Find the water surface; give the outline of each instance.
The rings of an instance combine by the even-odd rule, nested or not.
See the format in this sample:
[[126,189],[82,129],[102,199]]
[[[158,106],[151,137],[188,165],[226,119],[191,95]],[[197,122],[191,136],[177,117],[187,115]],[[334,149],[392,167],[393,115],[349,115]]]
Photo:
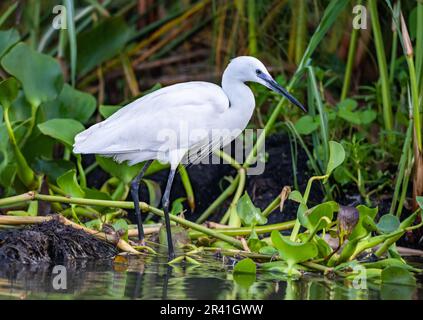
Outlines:
[[52,274],[53,266],[43,265],[32,266],[12,265],[0,265],[0,299],[261,299],[265,300],[274,299],[388,299],[423,299],[423,278],[419,277],[417,287],[382,285],[374,283],[367,283],[367,289],[355,289],[343,279],[329,279],[325,277],[309,274],[297,280],[290,279],[281,274],[273,273],[258,273],[256,277],[247,277],[234,279],[229,262],[211,256],[203,259],[201,265],[197,266],[190,265],[168,266],[163,258],[148,256],[150,257],[130,257],[126,263],[114,263],[110,261],[90,262],[85,261],[66,265],[66,289],[54,290],[53,281],[56,274]]

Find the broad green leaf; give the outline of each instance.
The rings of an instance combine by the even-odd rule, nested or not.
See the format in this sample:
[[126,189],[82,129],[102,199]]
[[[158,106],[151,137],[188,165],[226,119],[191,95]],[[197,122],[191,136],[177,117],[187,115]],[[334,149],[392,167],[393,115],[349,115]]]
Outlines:
[[143,165],[144,164],[138,164],[133,166],[129,166],[125,163],[119,164],[112,160],[114,159],[98,156],[96,156],[96,160],[101,168],[113,176],[124,182],[125,184],[129,184],[140,171]]
[[20,90],[17,97],[12,103],[9,111],[9,115],[12,122],[20,121],[24,121],[32,117],[31,112],[31,107],[25,97],[24,92]]
[[20,40],[20,37],[18,31],[14,29],[10,29],[8,30],[0,30],[0,59],[7,51],[10,48]]
[[362,264],[367,268],[377,268],[384,269],[388,267],[395,266],[407,269],[407,270],[411,271],[415,268],[398,259],[390,258],[386,258],[388,259],[379,260],[374,262],[370,262],[364,263]]
[[343,147],[340,143],[333,141],[329,141],[329,150],[330,152],[329,159],[326,171],[326,174],[329,175],[333,172],[332,171],[342,164],[345,158],[345,151]]
[[349,110],[345,109],[340,109],[338,112],[338,116],[343,119],[350,123],[357,125],[360,125],[361,123],[360,117],[359,116],[359,112],[353,112]]
[[2,65],[5,70],[16,78],[21,82],[26,98],[32,106],[38,107],[42,103],[56,98],[62,89],[63,85],[63,78],[62,71],[58,62],[50,56],[39,53],[24,43],[18,43],[2,58]]
[[80,33],[77,38],[78,55],[77,58],[77,70],[79,75],[82,76],[97,66],[113,57],[123,50],[133,31],[128,26],[122,16],[118,16],[105,19],[92,28]]
[[66,195],[68,195],[72,197],[83,198],[85,195],[77,180],[75,168],[67,172],[58,178],[57,179],[57,183],[60,189],[64,191]]
[[296,202],[301,203],[303,203],[303,199],[302,195],[299,191],[295,190],[293,191],[289,194],[288,199],[289,199]]
[[359,114],[361,124],[366,125],[371,123],[377,118],[377,114],[374,110],[368,109],[367,110],[361,111]]
[[412,274],[407,269],[402,267],[403,266],[389,266],[383,270],[381,280],[382,278],[382,283],[389,284],[394,284],[408,286],[416,286],[416,280]]
[[10,107],[11,103],[17,98],[19,89],[19,84],[18,82],[15,78],[11,77],[7,79],[0,82],[0,104],[4,107]]
[[308,115],[306,115],[302,117],[295,123],[295,127],[299,134],[306,135],[310,134],[316,130],[317,130],[319,126],[319,122],[315,120],[312,116]]
[[289,266],[293,266],[294,264],[303,262],[311,259],[317,256],[318,250],[315,244],[311,242],[306,243],[294,242],[282,236],[279,232],[274,230],[271,234],[272,243],[279,251],[280,257],[287,262]]
[[56,181],[58,177],[62,176],[64,174],[70,170],[75,169],[75,165],[73,162],[65,160],[60,160],[62,159],[55,160],[37,159],[34,164],[34,168],[37,172],[41,172],[47,175],[47,176],[50,180],[51,181]]
[[244,225],[249,226],[262,225],[267,223],[267,219],[262,214],[260,209],[254,206],[247,192],[245,192],[243,196],[239,200],[237,206],[237,212]]
[[347,110],[352,112],[352,111],[356,110],[356,109],[358,105],[357,101],[349,98],[348,98],[338,103],[337,108],[340,110]]
[[121,106],[105,105],[100,105],[99,107],[99,111],[103,118],[107,118],[111,116],[113,114],[120,109],[121,109]]
[[149,204],[154,207],[158,207],[160,203],[162,196],[160,185],[155,181],[148,179],[142,179],[142,181],[146,186],[148,191],[149,197]]
[[341,184],[341,185],[345,185],[352,181],[351,177],[348,173],[347,169],[343,166],[339,166],[341,167],[337,167],[333,172],[333,176],[337,182]]
[[175,215],[177,215],[181,213],[184,209],[183,203],[186,199],[185,197],[181,197],[176,199],[172,202],[172,206],[170,214]]
[[423,209],[423,196],[418,196],[417,195],[416,200],[421,209]]
[[[325,217],[332,221],[335,207],[332,202],[325,202],[305,211],[299,211],[298,216],[300,223],[305,227],[310,230],[316,227],[322,217]],[[321,223],[318,231],[326,227],[326,223]]]
[[278,250],[271,246],[265,246],[261,248],[260,248],[259,252],[260,254],[271,255],[276,255],[278,252]]
[[370,218],[373,221],[378,211],[378,208],[369,208],[363,205],[360,205],[356,207],[359,212],[359,219],[357,224],[348,238],[350,240],[352,240],[356,238],[361,238],[368,234],[369,230],[363,225],[364,217],[366,216]]
[[381,232],[386,234],[391,233],[398,229],[400,225],[400,221],[397,216],[395,216],[391,214],[384,214],[380,219],[376,226]]
[[245,258],[245,259],[238,261],[234,267],[234,273],[244,273],[255,274],[256,272],[256,265],[254,261],[253,260],[249,258]]
[[71,119],[52,119],[38,125],[39,130],[45,135],[47,135],[61,142],[67,146],[71,148],[74,142],[74,137],[80,132],[84,130],[84,126],[79,122],[75,120]]
[[124,240],[128,240],[128,231],[129,227],[127,222],[126,220],[121,218],[122,219],[117,219],[112,225],[115,231],[121,233],[119,234],[123,234],[123,238]]
[[267,243],[257,238],[249,238],[247,242],[247,244],[249,248],[252,252],[259,252],[261,248],[266,247],[267,245]]
[[267,262],[263,263],[260,265],[260,269],[269,272],[276,272],[285,273],[287,270],[287,263],[284,261],[270,261],[272,262]]
[[96,100],[92,95],[75,89],[69,85],[65,84],[59,96],[53,100],[42,104],[41,109],[46,120],[57,118],[70,118],[86,124],[96,109]]

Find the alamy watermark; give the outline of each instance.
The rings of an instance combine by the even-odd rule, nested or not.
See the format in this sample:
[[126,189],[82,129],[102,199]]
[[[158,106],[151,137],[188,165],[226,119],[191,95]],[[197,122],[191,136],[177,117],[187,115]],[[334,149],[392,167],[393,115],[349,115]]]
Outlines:
[[61,265],[56,265],[53,267],[52,274],[52,286],[54,290],[66,290],[67,288],[67,270],[65,266]]
[[355,5],[352,10],[352,12],[355,16],[353,19],[352,24],[354,29],[367,29],[367,9],[365,6],[361,5]]
[[57,30],[63,29],[67,29],[67,10],[65,6],[63,5],[57,5],[53,7],[52,12],[55,16],[52,23],[52,27]]

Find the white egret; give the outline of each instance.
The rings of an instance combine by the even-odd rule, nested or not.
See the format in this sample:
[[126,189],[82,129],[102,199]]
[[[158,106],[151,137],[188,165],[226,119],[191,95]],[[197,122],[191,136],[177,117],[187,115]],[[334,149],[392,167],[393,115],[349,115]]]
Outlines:
[[[272,78],[263,63],[253,57],[241,56],[232,60],[224,71],[222,79],[222,86],[206,82],[193,81],[173,85],[160,89],[138,99],[122,108],[105,120],[92,126],[75,137],[73,153],[92,154],[98,154],[111,157],[118,162],[128,161],[129,166],[146,161],[141,171],[131,183],[131,194],[133,199],[139,234],[139,240],[143,241],[144,235],[139,205],[139,184],[146,170],[153,160],[159,159],[170,164],[170,171],[165,191],[162,200],[167,236],[169,260],[174,257],[169,215],[169,195],[177,167],[190,150],[205,146],[214,149],[222,147],[237,137],[228,133],[233,132],[241,133],[246,127],[253,113],[255,106],[255,100],[252,92],[245,82],[254,82],[259,83],[284,96],[301,109],[306,111],[303,105],[292,96]],[[165,145],[162,133],[169,130],[177,135],[181,134],[182,128],[190,132],[198,132],[187,139],[182,139],[173,146]],[[210,139],[210,135],[213,130],[225,132],[224,136]]]

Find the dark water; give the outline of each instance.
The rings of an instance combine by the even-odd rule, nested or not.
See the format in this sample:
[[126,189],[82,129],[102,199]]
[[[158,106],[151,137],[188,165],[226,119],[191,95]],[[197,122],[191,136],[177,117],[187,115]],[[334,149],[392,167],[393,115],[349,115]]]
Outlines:
[[[0,299],[266,299],[389,299],[423,299],[423,278],[418,279],[417,287],[384,285],[368,282],[365,289],[355,289],[348,283],[342,279],[328,279],[322,276],[306,275],[299,280],[290,279],[280,274],[272,273],[260,273],[255,276],[247,276],[235,279],[227,263],[212,257],[204,258],[201,265],[197,266],[190,265],[168,266],[164,258],[151,257],[132,257],[125,263],[117,264],[109,261],[101,262],[79,262],[73,265],[66,265],[66,274],[61,272],[53,274],[53,266],[0,266]],[[61,285],[66,285],[66,289],[54,289],[53,282],[58,273],[64,281]]]

